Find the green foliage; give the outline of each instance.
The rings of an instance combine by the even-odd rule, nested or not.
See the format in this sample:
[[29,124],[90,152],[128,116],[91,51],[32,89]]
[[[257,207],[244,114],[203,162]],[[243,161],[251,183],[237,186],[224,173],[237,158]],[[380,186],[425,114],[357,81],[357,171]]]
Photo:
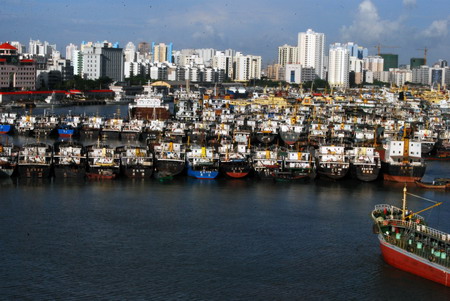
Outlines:
[[149,75],[136,75],[125,79],[126,82],[129,82],[130,85],[145,85],[147,84],[149,80],[151,80]]
[[329,91],[330,89],[330,87],[327,81],[322,79],[318,79],[318,78],[313,81],[314,82],[310,81],[305,82],[302,84],[303,88],[303,89],[307,90],[311,89],[311,84],[312,86],[313,92],[317,92],[319,90],[323,91],[325,89]]
[[58,89],[68,90],[73,89],[82,90],[108,89],[109,85],[114,81],[111,78],[107,77],[102,77],[96,80],[90,80],[84,79],[77,75],[75,75],[72,80],[64,81],[66,82],[61,83]]

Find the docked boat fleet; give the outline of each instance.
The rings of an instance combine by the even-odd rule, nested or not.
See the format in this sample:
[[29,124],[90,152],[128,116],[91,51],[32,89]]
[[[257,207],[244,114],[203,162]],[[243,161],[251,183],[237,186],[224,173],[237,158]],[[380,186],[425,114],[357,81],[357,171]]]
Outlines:
[[[143,95],[130,104],[128,118],[124,119],[118,114],[111,118],[101,116],[49,115],[35,116],[30,114],[2,113],[0,117],[0,133],[33,136],[38,138],[61,137],[69,140],[52,145],[39,142],[18,146],[2,143],[0,150],[0,172],[5,175],[17,175],[21,177],[80,177],[112,179],[121,175],[133,178],[168,178],[182,174],[202,179],[213,179],[219,176],[238,178],[253,176],[282,181],[314,179],[319,176],[337,180],[347,177],[353,177],[362,181],[372,181],[382,178],[389,181],[412,182],[420,180],[425,173],[426,167],[423,155],[440,160],[450,158],[450,147],[447,120],[448,113],[443,106],[435,105],[422,99],[399,100],[391,95],[381,93],[363,96],[309,96],[293,98],[266,95],[237,100],[189,95],[176,99],[173,112],[160,96],[155,94]],[[112,141],[122,141],[123,146],[113,148],[107,144]],[[93,140],[98,142],[85,146],[83,142]]]

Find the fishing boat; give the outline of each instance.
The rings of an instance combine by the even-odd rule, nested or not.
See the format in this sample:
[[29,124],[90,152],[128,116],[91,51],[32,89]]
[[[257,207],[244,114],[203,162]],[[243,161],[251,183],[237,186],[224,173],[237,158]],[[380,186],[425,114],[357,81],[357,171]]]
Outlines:
[[315,160],[309,151],[302,151],[288,150],[282,158],[282,164],[280,168],[274,171],[274,177],[276,181],[289,181],[302,180],[315,179],[317,175],[316,163]]
[[117,152],[120,156],[120,164],[121,174],[129,178],[136,178],[141,179],[148,178],[152,177],[154,165],[153,154],[147,147],[136,145],[127,145],[125,146],[121,146],[116,149]]
[[419,187],[427,189],[446,189],[448,185],[446,182],[442,181],[435,181],[437,180],[430,182],[424,182],[420,180],[419,181],[415,181],[415,184]]
[[186,152],[187,170],[187,175],[199,179],[214,179],[218,176],[219,172],[219,155],[213,147],[208,147],[192,146],[190,151]]
[[343,178],[347,175],[350,168],[350,164],[349,159],[344,146],[322,145],[316,154],[317,166],[317,170],[318,174],[329,178],[334,180],[338,180]]
[[11,132],[12,128],[13,127],[9,124],[0,124],[0,134],[9,134]]
[[111,140],[118,139],[120,138],[120,134],[123,126],[123,119],[118,117],[119,116],[114,116],[114,118],[108,119],[105,122],[103,126],[101,131],[101,135],[102,139]]
[[56,179],[65,178],[84,178],[86,174],[86,152],[84,147],[82,144],[72,141],[63,141],[55,144],[54,163],[54,174]]
[[375,181],[379,177],[381,169],[381,161],[380,156],[378,152],[374,147],[355,147],[349,151],[350,168],[350,172],[353,177],[359,180],[366,182]]
[[140,119],[153,120],[157,119],[160,120],[166,120],[170,118],[171,114],[169,109],[169,105],[163,103],[162,96],[153,93],[137,96],[134,102],[129,104],[128,108],[129,112],[129,118],[131,119],[136,118]]
[[[375,234],[377,234],[383,258],[389,264],[399,269],[450,287],[450,234],[434,229],[426,225],[424,218],[417,214],[442,204],[441,202],[437,202],[408,193],[405,185],[403,192],[402,208],[387,204],[376,205],[371,214],[374,224],[373,229]],[[410,195],[435,203],[429,207],[414,213],[407,209],[406,195]]]
[[232,143],[227,145],[221,145],[219,148],[220,164],[220,168],[221,172],[231,178],[242,178],[248,176],[252,170],[251,162],[250,157],[250,152],[246,144],[237,144],[235,147]]
[[8,143],[0,143],[0,177],[10,177],[14,175],[17,169],[18,155],[19,148],[18,147]]
[[38,137],[45,138],[57,134],[57,129],[60,122],[59,117],[56,115],[50,114],[52,115],[47,115],[39,116],[36,120],[34,127],[33,133],[34,137]]
[[120,136],[121,140],[124,141],[137,141],[139,140],[141,136],[142,130],[144,127],[144,120],[134,119],[131,120],[123,122],[121,131]]
[[53,160],[53,151],[51,146],[47,144],[40,142],[33,143],[27,144],[21,147],[19,151],[18,162],[18,168],[19,176],[26,178],[49,178],[51,175]]
[[275,172],[281,168],[283,159],[282,159],[279,148],[275,146],[265,149],[263,148],[258,148],[253,150],[253,166],[255,173],[259,178],[264,180],[269,179],[275,179]]
[[15,124],[17,120],[17,113],[11,112],[0,113],[0,134],[7,134],[11,135],[14,134]]
[[84,118],[83,122],[81,124],[80,135],[80,139],[84,140],[87,139],[97,140],[99,138],[101,130],[105,122],[105,118],[103,117],[96,116],[92,116],[90,117]]
[[77,136],[78,136],[81,123],[81,119],[80,116],[73,116],[69,113],[68,115],[62,118],[60,124],[57,129],[58,135],[61,138],[71,138]]
[[185,145],[178,141],[162,141],[154,146],[155,166],[155,177],[160,178],[171,178],[182,173],[185,167],[185,160],[186,156]]
[[426,165],[421,155],[421,143],[419,142],[411,141],[405,137],[401,140],[390,140],[385,147],[384,160],[382,159],[382,169],[384,180],[398,182],[409,182],[413,183],[421,179],[425,173],[426,169]]
[[87,178],[92,179],[112,179],[116,178],[119,174],[120,170],[120,159],[117,153],[115,148],[109,146],[109,145],[97,143],[96,145],[92,145],[87,147],[87,161],[88,161],[86,174]]

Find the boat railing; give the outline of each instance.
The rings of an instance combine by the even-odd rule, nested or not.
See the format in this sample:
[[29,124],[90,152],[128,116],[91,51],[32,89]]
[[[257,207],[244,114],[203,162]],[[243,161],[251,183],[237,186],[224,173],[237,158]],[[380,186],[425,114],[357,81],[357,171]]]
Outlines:
[[[377,221],[382,225],[395,226],[409,228],[414,228],[414,232],[422,233],[442,241],[450,242],[450,234],[444,232],[430,227],[420,223],[418,220],[424,221],[423,216],[417,215],[413,215],[410,220],[392,219],[387,218],[387,219]],[[394,206],[384,204],[382,205],[376,205],[374,210],[380,210],[382,213],[384,209],[390,210],[394,209],[401,210]]]

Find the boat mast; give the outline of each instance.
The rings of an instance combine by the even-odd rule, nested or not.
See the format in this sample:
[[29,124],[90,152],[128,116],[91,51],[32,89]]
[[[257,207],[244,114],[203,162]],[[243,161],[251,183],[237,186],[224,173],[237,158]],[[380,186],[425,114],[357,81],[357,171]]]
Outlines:
[[405,220],[406,204],[406,196],[407,192],[406,183],[403,189],[403,195],[402,212],[402,218],[403,222]]

